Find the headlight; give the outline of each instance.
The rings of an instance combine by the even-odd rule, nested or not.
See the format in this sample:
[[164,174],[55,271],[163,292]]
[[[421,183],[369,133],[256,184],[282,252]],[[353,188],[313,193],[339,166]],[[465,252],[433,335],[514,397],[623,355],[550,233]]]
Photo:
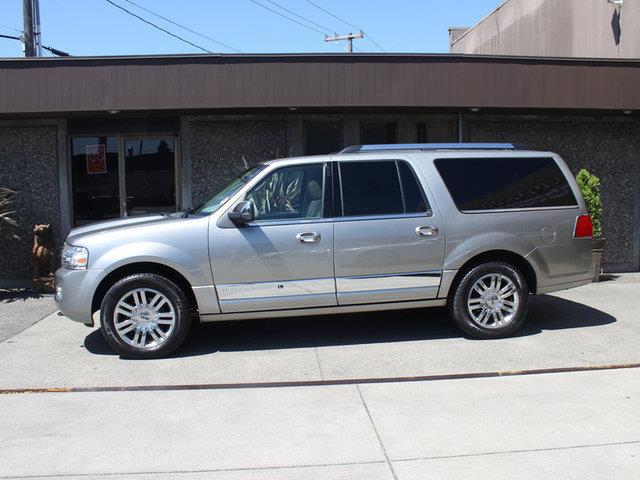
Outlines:
[[73,246],[65,244],[62,251],[61,262],[63,267],[70,270],[81,270],[87,268],[88,260],[88,250],[83,247]]

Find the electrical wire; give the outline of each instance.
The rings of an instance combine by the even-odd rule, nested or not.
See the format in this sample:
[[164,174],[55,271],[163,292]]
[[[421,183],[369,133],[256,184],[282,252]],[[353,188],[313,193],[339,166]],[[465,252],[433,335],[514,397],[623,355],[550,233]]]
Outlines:
[[214,53],[197,44],[185,39],[184,38],[165,29],[142,17],[134,13],[122,6],[117,4],[111,0],[104,0],[113,6],[122,10],[130,15],[155,28],[179,40],[207,53]]
[[190,28],[184,25],[178,23],[172,20],[150,10],[130,0],[123,0],[128,3],[167,22],[210,41],[228,49],[238,53],[243,53],[242,51],[209,36],[201,33]]
[[287,12],[313,25],[322,29],[327,32],[332,32],[337,35],[337,32],[331,29],[321,25],[303,16],[298,14],[287,8],[279,4],[272,0],[266,0],[266,1]]
[[273,13],[291,21],[305,28],[325,36],[325,33],[315,28],[298,21],[271,8],[255,0],[249,0],[253,3]]
[[[70,56],[70,54],[66,52],[48,46],[42,45],[40,47],[50,52],[55,55],[60,56]],[[3,38],[15,40],[22,41],[21,37],[12,36],[8,35],[0,34],[0,38]]]
[[23,40],[19,37],[12,36],[8,35],[0,34],[0,38],[3,38],[16,40],[20,41]]
[[22,34],[22,30],[17,29],[6,25],[0,24],[0,27],[14,31],[18,33]]
[[[311,0],[306,0],[307,2],[328,15],[340,21],[345,24],[362,32],[365,33],[361,28],[349,22],[325,9]],[[381,45],[377,42],[367,33],[366,36],[373,44],[383,52],[386,52]]]

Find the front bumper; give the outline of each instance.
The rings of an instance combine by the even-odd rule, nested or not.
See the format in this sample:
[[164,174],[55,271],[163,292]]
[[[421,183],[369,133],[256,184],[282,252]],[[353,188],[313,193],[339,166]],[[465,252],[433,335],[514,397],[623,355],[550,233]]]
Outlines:
[[86,324],[92,324],[92,302],[95,291],[99,283],[102,272],[101,270],[70,270],[63,268],[56,270],[55,279],[55,290],[54,299],[60,311],[71,320]]

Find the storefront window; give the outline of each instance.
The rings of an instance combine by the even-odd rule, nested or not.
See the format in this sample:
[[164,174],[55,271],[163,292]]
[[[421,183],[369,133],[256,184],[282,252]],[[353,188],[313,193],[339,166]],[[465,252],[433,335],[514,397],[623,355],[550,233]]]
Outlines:
[[142,215],[163,212],[171,212],[176,210],[176,169],[175,136],[143,137],[103,136],[88,136],[86,137],[73,137],[71,141],[72,159],[72,179],[74,222],[76,226],[103,220],[133,215]]
[[342,123],[338,121],[308,121],[304,123],[304,149],[305,155],[317,155],[333,153],[340,151],[343,147],[342,132]]
[[367,121],[360,123],[360,143],[364,145],[373,144],[392,144],[398,142],[398,125],[394,122],[371,122]]

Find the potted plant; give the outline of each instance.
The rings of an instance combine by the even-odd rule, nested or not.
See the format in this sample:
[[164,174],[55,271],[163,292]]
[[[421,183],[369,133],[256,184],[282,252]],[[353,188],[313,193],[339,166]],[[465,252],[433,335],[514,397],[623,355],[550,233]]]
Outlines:
[[586,203],[593,225],[593,239],[592,254],[594,267],[594,282],[598,282],[602,269],[602,254],[605,240],[602,236],[602,204],[600,190],[600,179],[585,169],[581,169],[578,173],[576,179]]

